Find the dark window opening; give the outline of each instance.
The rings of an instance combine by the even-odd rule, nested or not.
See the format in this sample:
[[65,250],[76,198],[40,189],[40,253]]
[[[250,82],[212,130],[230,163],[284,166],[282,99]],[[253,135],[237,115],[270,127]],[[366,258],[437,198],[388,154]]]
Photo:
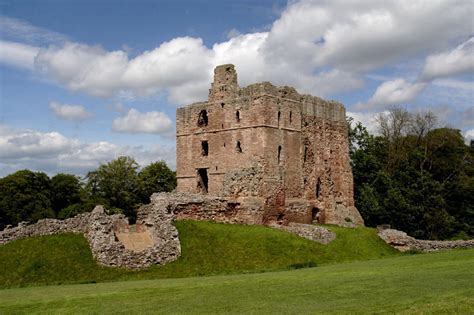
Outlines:
[[222,130],[224,128],[224,124],[221,124]]
[[208,192],[208,178],[207,169],[199,169],[197,170],[198,174],[198,188],[200,191],[201,192],[205,194]]
[[319,198],[321,194],[321,182],[320,178],[317,179],[316,188],[316,198],[320,199]]
[[281,155],[282,147],[280,146],[278,146],[278,161],[279,165],[281,161]]
[[202,156],[208,156],[209,150],[209,148],[208,141],[202,141],[201,144],[201,150],[202,148],[201,152]]
[[223,147],[226,147],[226,145],[227,144],[223,143]]
[[308,161],[307,160],[307,153],[308,149],[306,145],[305,147],[304,150],[304,162]]
[[217,171],[218,170],[218,166],[215,166],[215,170]]
[[280,123],[281,113],[279,110],[278,115],[278,127],[280,127]]
[[277,221],[281,223],[284,219],[284,214],[283,213],[279,213],[277,216]]
[[237,141],[236,146],[236,150],[238,153],[242,153],[242,150],[240,141]]
[[320,223],[319,220],[319,209],[317,208],[312,208],[312,219],[313,223]]
[[308,185],[307,184],[307,180],[308,179],[304,178],[304,186]]
[[240,112],[238,111],[236,111],[236,121],[239,122],[240,122]]
[[292,113],[290,110],[289,117],[289,121],[291,125],[292,122]]
[[221,103],[221,108],[224,108],[225,103]]
[[207,126],[208,124],[208,118],[207,111],[205,110],[201,110],[200,114],[199,112],[198,122],[199,123],[197,123],[199,127]]

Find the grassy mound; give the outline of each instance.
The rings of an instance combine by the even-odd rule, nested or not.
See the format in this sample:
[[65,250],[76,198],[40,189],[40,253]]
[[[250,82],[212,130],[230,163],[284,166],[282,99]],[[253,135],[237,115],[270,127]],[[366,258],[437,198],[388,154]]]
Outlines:
[[143,271],[135,272],[116,268],[99,267],[94,261],[87,243],[83,236],[70,234],[39,237],[16,241],[0,247],[0,260],[2,264],[0,271],[0,287],[52,284],[100,282],[113,280],[162,278],[270,271],[299,268],[346,261],[374,259],[399,254],[376,236],[376,231],[368,228],[351,229],[338,227],[328,227],[337,234],[336,240],[327,245],[319,244],[285,232],[262,226],[229,225],[209,222],[180,221],[176,223],[179,232],[182,248],[182,255],[177,261],[164,266],[155,266]]
[[0,290],[0,313],[95,314],[128,314],[132,313],[147,314],[311,314],[319,313],[350,314],[394,313],[413,314],[470,314],[474,312],[474,274],[471,269],[474,264],[474,249],[415,255],[406,255],[384,259],[337,264],[299,270],[254,274],[191,278],[117,282],[110,283],[23,288]]

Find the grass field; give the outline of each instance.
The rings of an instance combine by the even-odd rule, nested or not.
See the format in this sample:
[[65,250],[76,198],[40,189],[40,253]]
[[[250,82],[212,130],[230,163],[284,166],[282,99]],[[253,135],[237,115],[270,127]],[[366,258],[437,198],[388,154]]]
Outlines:
[[39,237],[16,241],[0,247],[0,288],[34,285],[78,283],[182,277],[284,270],[333,263],[387,257],[400,254],[377,237],[375,229],[363,228],[352,229],[330,226],[337,234],[337,239],[328,245],[319,244],[285,232],[261,226],[230,225],[207,222],[179,221],[177,225],[182,245],[182,255],[177,261],[164,266],[156,266],[144,271],[134,272],[121,269],[100,267],[94,261],[87,243],[83,236],[74,234]]
[[425,254],[400,256],[391,258],[338,264],[289,271],[252,274],[117,282],[92,284],[20,288],[0,290],[0,314],[16,313],[21,314],[41,313],[124,314],[131,313],[223,314],[236,313],[255,314],[278,313],[304,314],[313,313],[376,313],[437,314],[472,314],[474,310],[474,249]]

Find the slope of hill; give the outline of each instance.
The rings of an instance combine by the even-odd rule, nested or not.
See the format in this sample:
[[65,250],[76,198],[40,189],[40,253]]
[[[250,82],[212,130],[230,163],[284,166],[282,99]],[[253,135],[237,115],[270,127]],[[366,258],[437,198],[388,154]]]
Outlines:
[[131,279],[144,279],[197,276],[207,275],[271,271],[318,266],[324,264],[348,261],[373,259],[400,254],[377,237],[375,229],[363,228],[350,229],[332,226],[328,227],[337,234],[336,240],[327,245],[316,243],[285,232],[262,226],[231,225],[208,222],[179,221],[175,223],[179,231],[182,247],[182,255],[177,261],[164,266],[155,266],[147,270],[135,272],[116,268],[99,267],[94,261],[87,243],[83,236],[70,234],[30,238],[13,242],[0,247],[0,260],[2,264],[0,271],[0,287],[7,287],[48,284],[84,283]]
[[331,313],[340,314],[396,313],[411,314],[471,314],[474,310],[474,274],[471,269],[474,264],[474,249],[468,249],[416,255],[407,255],[383,259],[336,264],[307,269],[289,271],[239,275],[224,275],[209,277],[131,281],[95,284],[18,288],[0,291],[0,313],[30,313],[127,314],[133,313],[142,314],[287,314]]

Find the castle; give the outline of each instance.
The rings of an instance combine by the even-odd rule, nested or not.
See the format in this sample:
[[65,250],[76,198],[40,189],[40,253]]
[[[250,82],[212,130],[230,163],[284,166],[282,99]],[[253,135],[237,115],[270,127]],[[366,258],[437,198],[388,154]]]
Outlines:
[[353,194],[353,180],[348,151],[348,132],[345,117],[345,109],[342,104],[309,95],[301,95],[292,87],[277,87],[268,82],[253,84],[244,88],[239,88],[235,67],[229,64],[215,67],[213,81],[208,100],[177,109],[176,117],[177,177],[177,192],[198,194],[217,198],[226,205],[226,221],[255,224],[286,224],[290,222],[307,223],[322,223],[344,225],[363,225],[363,220],[354,205]]

